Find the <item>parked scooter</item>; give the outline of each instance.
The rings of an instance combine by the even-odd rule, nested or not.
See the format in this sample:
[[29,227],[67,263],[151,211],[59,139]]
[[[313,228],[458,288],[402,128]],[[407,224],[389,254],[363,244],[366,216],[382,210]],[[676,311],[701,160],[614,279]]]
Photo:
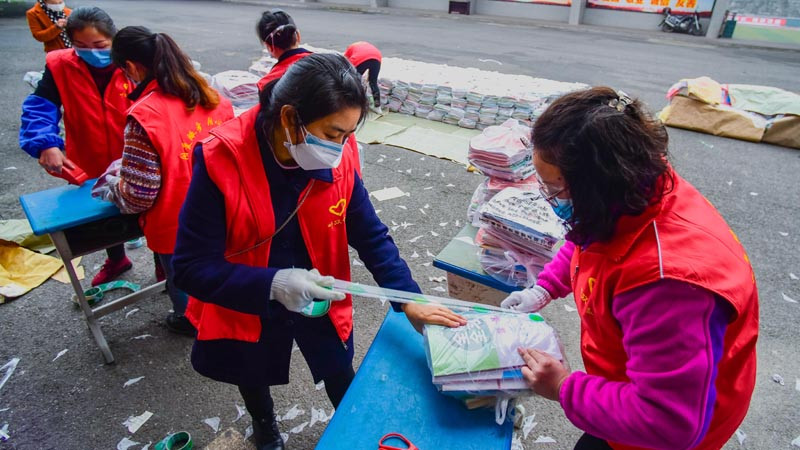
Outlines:
[[678,15],[672,14],[671,9],[667,7],[663,9],[664,18],[659,25],[662,31],[667,32],[672,32],[687,33],[693,35],[699,36],[703,34],[701,23],[700,25],[699,15],[696,11],[689,15]]

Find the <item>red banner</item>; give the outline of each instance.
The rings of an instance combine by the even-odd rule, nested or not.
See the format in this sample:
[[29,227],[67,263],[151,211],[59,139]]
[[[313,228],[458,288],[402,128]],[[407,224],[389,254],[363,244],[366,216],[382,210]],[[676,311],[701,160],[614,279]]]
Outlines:
[[682,14],[692,13],[696,11],[703,16],[707,16],[711,14],[714,4],[714,0],[587,0],[587,6],[593,8],[598,8],[615,9],[632,11],[654,13],[662,13],[664,8],[669,7],[673,13]]
[[754,16],[741,15],[737,15],[736,18],[737,23],[752,25],[764,26],[773,27],[785,27],[787,24],[787,20],[784,18],[764,17]]

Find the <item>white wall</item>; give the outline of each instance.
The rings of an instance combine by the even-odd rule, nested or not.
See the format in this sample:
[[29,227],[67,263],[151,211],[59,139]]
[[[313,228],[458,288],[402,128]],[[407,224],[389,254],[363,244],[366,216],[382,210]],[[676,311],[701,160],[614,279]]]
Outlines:
[[477,14],[524,18],[544,20],[559,22],[567,22],[569,17],[570,6],[535,4],[511,2],[491,0],[477,0]]
[[447,12],[449,8],[449,0],[388,0],[388,6],[390,7],[414,9],[429,10],[434,11]]

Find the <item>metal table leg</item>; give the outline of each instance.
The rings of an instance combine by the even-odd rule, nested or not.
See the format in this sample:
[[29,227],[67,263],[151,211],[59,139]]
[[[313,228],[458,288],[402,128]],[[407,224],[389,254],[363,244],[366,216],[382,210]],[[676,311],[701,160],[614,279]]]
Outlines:
[[101,351],[106,364],[110,364],[114,362],[114,358],[97,320],[91,307],[84,296],[84,292],[72,263],[73,256],[68,242],[63,232],[59,231],[50,234],[51,237],[67,272],[72,286],[77,297],[79,305],[86,319],[88,327],[92,334],[94,339]]

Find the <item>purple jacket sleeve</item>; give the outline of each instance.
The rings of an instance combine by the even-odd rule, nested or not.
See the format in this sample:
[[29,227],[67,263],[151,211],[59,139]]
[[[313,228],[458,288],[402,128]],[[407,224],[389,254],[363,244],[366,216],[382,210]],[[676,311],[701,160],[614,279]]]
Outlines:
[[602,439],[629,445],[669,449],[690,448],[701,440],[708,429],[716,396],[715,385],[717,365],[721,357],[725,329],[730,316],[730,308],[724,300],[703,289],[676,280],[662,280],[616,296],[613,300],[612,311],[622,329],[624,349],[629,357],[625,371],[631,382],[611,382],[602,377],[575,371],[566,379],[560,391],[560,402],[568,419],[579,428]]
[[545,265],[543,271],[538,275],[536,284],[547,290],[553,298],[561,298],[565,297],[571,293],[570,273],[570,263],[575,247],[574,243],[567,240],[550,263]]

